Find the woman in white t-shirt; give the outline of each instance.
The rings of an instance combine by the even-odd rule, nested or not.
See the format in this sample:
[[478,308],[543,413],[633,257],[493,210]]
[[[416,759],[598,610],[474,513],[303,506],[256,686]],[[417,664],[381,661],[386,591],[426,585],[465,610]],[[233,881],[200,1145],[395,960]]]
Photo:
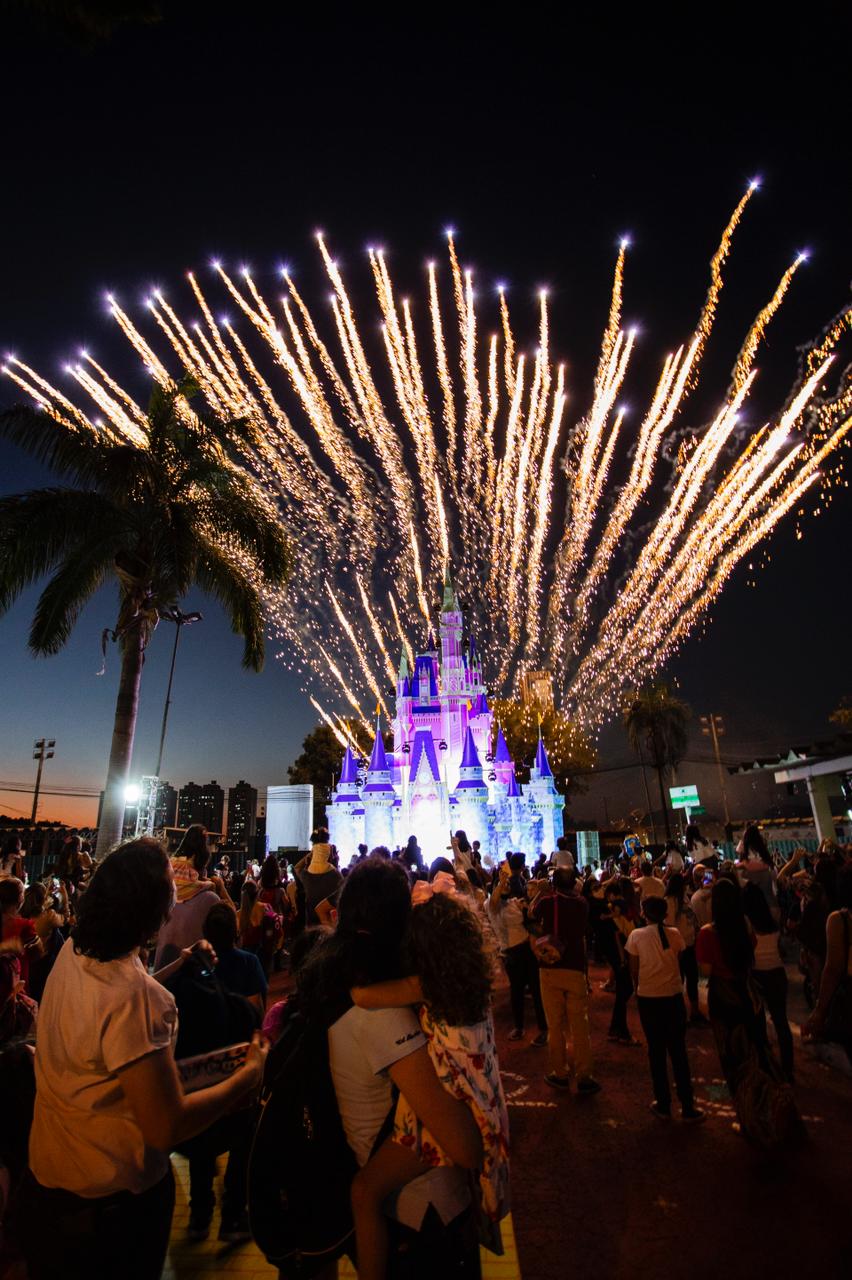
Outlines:
[[[40,1007],[35,1055],[36,1097],[29,1151],[31,1173],[22,1200],[22,1230],[31,1280],[71,1280],[119,1274],[131,1280],[155,1280],[161,1273],[167,1247],[174,1199],[174,1186],[168,1152],[246,1100],[259,1084],[268,1045],[258,1034],[244,1065],[226,1081],[184,1097],[173,1055],[177,1016],[173,997],[142,965],[140,950],[168,918],[174,899],[173,869],[161,844],[146,837],[121,846],[98,867],[79,903],[76,927],[55,961]],[[178,968],[184,955],[159,976]]]
[[691,1077],[685,1042],[686,1015],[678,957],[684,945],[679,929],[664,926],[667,908],[664,898],[646,898],[641,907],[647,927],[634,929],[625,943],[635,989],[641,1024],[646,1037],[654,1095],[651,1110],[659,1119],[671,1119],[671,1096],[667,1060],[670,1058],[683,1120],[699,1122],[706,1118],[705,1113],[695,1106]]

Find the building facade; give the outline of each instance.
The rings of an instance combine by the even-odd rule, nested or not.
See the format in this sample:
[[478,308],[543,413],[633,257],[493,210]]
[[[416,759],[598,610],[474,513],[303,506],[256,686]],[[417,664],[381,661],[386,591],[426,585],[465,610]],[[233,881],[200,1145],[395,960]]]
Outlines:
[[249,850],[256,833],[258,791],[248,783],[242,780],[228,790],[227,831],[227,842],[230,847]]
[[223,832],[225,792],[214,780],[207,784],[188,783],[180,790],[177,808],[177,826],[184,829],[193,824],[201,824],[211,831],[219,834]]

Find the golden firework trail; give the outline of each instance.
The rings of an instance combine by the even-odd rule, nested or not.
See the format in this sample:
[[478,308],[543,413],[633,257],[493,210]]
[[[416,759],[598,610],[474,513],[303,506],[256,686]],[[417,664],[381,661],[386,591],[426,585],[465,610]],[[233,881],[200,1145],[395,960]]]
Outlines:
[[[441,583],[451,568],[494,693],[512,695],[524,669],[548,669],[560,704],[584,729],[593,731],[618,709],[625,692],[656,674],[701,621],[731,576],[789,514],[799,522],[809,503],[819,512],[847,482],[841,456],[852,435],[852,307],[845,307],[802,354],[799,373],[778,413],[749,427],[762,341],[807,256],[800,253],[783,272],[733,353],[730,384],[704,425],[684,424],[684,408],[699,386],[703,357],[716,332],[721,297],[737,228],[758,186],[754,182],[738,201],[711,259],[709,285],[692,332],[664,358],[647,406],[626,406],[639,334],[623,322],[629,244],[619,242],[596,372],[588,391],[570,377],[577,417],[569,421],[566,366],[554,353],[552,302],[541,289],[529,336],[518,340],[503,285],[498,286],[493,328],[485,330],[473,274],[459,258],[456,234],[446,232],[447,264],[427,263],[422,301],[398,289],[383,248],[369,248],[367,274],[377,305],[365,319],[363,282],[354,296],[322,232],[315,239],[331,291],[326,304],[310,305],[285,267],[270,289],[263,275],[214,263],[212,289],[190,271],[184,300],[155,291],[138,321],[110,295],[107,309],[154,382],[173,389],[188,372],[214,415],[243,419],[250,427],[239,462],[266,503],[274,503],[291,536],[295,568],[286,590],[267,599],[278,658],[294,671],[321,717],[342,744],[354,741],[345,716],[352,708],[363,730],[371,731],[365,706],[388,708],[400,647],[409,665],[436,625]],[[65,372],[80,394],[80,404],[29,365],[9,355],[3,370],[13,383],[66,428],[148,448],[144,409],[100,360],[83,351]]]

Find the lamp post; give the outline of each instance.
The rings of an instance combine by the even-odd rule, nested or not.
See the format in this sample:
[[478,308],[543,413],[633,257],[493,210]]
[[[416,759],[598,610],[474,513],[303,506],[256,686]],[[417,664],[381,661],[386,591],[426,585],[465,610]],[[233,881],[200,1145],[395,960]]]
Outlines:
[[711,737],[718,771],[719,782],[722,795],[725,821],[726,828],[730,826],[730,816],[719,745],[719,738],[725,734],[724,721],[722,715],[712,713],[708,716],[701,716],[702,734]]
[[171,694],[176,657],[182,626],[204,619],[200,612],[183,613],[177,605],[171,608],[160,612],[160,617],[164,620],[173,622],[176,626],[176,632],[171,661],[161,731],[157,761],[154,775],[159,779],[162,762],[168,717],[171,700]]
[[40,739],[34,742],[33,758],[38,762],[37,774],[34,793],[31,823],[35,825],[44,760],[54,758],[55,740]]

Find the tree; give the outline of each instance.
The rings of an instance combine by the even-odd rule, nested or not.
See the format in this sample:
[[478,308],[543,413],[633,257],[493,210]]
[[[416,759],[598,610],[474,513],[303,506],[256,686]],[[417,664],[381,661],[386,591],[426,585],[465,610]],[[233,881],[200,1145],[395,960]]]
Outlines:
[[634,693],[624,710],[624,723],[631,746],[640,758],[647,758],[657,773],[661,801],[667,836],[671,838],[670,816],[665,791],[665,779],[684,757],[688,743],[688,725],[692,714],[689,706],[674,695],[666,683],[657,681]]
[[[575,723],[562,712],[551,708],[542,715],[541,731],[556,784],[559,790],[567,794],[583,792],[582,775],[593,770],[597,761],[596,753]],[[520,781],[525,781],[536,751],[539,731],[538,706],[517,701],[497,699],[492,706],[495,719],[495,742],[497,723],[502,727],[510,755],[515,761]]]
[[844,729],[852,728],[852,698],[846,694],[840,701],[829,717],[830,722],[838,725]]
[[132,751],[145,649],[163,611],[175,607],[194,585],[220,601],[235,632],[244,639],[243,666],[259,672],[264,658],[263,590],[285,583],[289,557],[278,514],[236,459],[250,452],[255,436],[243,420],[221,421],[192,409],[189,402],[199,389],[187,378],[180,384],[154,390],[146,416],[129,422],[126,434],[87,426],[54,413],[19,407],[0,415],[0,434],[70,481],[72,487],[51,487],[0,500],[0,614],[6,611],[24,588],[50,574],[38,601],[29,634],[29,648],[35,656],[55,655],[65,644],[84,605],[107,579],[118,580],[118,612],[110,635],[121,651],[121,670],[97,853],[103,856],[121,837],[125,790]]

